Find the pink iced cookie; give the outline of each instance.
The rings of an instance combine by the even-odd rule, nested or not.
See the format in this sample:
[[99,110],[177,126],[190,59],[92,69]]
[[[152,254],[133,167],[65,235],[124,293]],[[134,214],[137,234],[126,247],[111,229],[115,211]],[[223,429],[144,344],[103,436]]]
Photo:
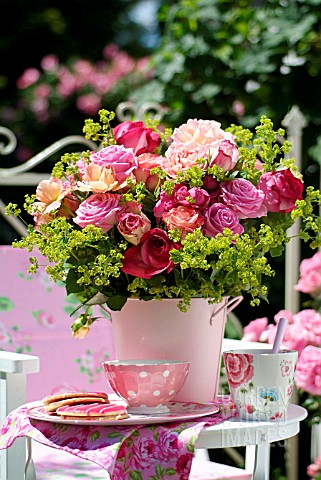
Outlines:
[[118,420],[128,418],[126,407],[116,404],[110,404],[92,403],[90,404],[82,404],[67,406],[63,406],[57,409],[56,413],[66,419],[93,419],[91,418],[106,420]]

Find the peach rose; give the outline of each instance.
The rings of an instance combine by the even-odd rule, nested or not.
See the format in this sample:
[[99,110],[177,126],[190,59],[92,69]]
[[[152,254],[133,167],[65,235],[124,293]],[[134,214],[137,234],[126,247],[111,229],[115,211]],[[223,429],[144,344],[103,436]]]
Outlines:
[[69,183],[65,184],[59,179],[58,179],[52,177],[48,180],[44,180],[40,182],[36,190],[36,198],[42,203],[46,205],[46,213],[57,209],[60,207],[62,199],[70,192],[70,187]]
[[166,212],[161,216],[169,229],[180,229],[182,240],[187,234],[192,232],[203,225],[203,217],[199,210],[195,209],[191,207],[181,205],[174,208],[169,211],[170,212]]
[[160,155],[149,153],[143,153],[137,157],[137,163],[138,165],[134,172],[135,177],[137,182],[143,182],[148,190],[154,191],[159,181],[158,176],[150,174],[150,170],[158,166],[162,166],[164,158]]
[[[176,177],[179,172],[185,171],[192,167],[197,165],[202,168],[202,164],[198,161],[201,159],[207,160],[208,154],[208,148],[199,146],[197,147],[193,147],[187,144],[172,145],[168,148],[163,164],[163,168],[169,176]],[[205,161],[203,165],[205,166]]]
[[82,192],[82,190],[90,190],[96,193],[104,193],[108,191],[115,191],[126,186],[127,185],[126,181],[124,184],[119,185],[115,177],[114,172],[112,167],[106,167],[94,164],[90,164],[85,167],[84,175],[83,175],[82,182],[78,183],[79,188]]

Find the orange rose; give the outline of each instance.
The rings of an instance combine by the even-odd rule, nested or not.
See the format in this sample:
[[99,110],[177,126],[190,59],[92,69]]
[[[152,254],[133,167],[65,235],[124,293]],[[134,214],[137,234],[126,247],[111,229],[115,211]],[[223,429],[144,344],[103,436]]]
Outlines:
[[182,240],[186,235],[186,234],[192,232],[203,225],[203,217],[201,213],[197,210],[191,207],[185,206],[178,206],[163,214],[162,217],[166,224],[169,229],[181,229]]

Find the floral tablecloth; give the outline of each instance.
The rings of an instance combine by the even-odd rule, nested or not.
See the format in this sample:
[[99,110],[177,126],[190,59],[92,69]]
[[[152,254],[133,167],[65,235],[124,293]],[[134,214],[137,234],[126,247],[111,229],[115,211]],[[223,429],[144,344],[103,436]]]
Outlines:
[[0,449],[9,448],[17,437],[28,436],[43,444],[69,452],[79,457],[93,462],[104,468],[109,473],[111,480],[188,480],[197,439],[203,427],[217,424],[237,415],[235,407],[228,396],[221,396],[216,403],[220,408],[220,413],[182,422],[174,422],[150,425],[108,426],[95,425],[85,426],[53,423],[29,418],[27,412],[31,405],[24,405],[10,413],[2,426],[0,440]]

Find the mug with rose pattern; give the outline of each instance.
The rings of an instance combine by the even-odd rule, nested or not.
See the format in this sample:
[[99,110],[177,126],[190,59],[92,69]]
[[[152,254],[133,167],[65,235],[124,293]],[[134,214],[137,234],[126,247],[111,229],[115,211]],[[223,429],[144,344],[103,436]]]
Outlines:
[[230,389],[231,397],[235,404],[241,418],[247,420],[270,420],[278,421],[284,419],[286,414],[288,404],[291,397],[294,381],[294,376],[296,364],[298,356],[298,352],[294,350],[280,350],[279,353],[273,354],[268,350],[247,349],[245,350],[230,350],[223,353],[227,379]]

